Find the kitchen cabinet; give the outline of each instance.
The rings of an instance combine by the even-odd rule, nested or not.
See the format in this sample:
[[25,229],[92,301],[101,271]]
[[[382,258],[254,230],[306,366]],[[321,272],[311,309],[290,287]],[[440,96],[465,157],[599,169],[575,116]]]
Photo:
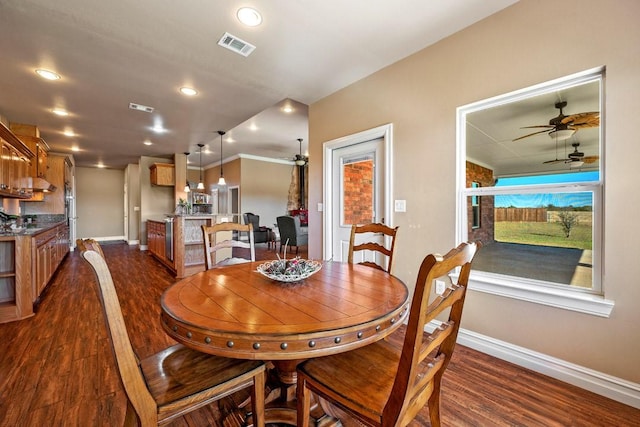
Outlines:
[[25,199],[30,197],[31,193],[25,189],[25,180],[29,175],[34,157],[34,153],[7,128],[4,124],[0,123],[0,142],[1,146],[0,175],[0,197],[19,198]]
[[147,238],[148,248],[152,255],[153,255],[157,258],[162,259],[166,258],[165,248],[166,230],[165,222],[161,221],[147,220]]
[[69,251],[69,229],[67,223],[60,223],[32,232],[24,232],[0,236],[0,323],[23,319],[34,315],[35,309],[40,301],[49,282]]
[[61,224],[33,237],[33,246],[35,255],[35,259],[33,263],[34,277],[33,286],[34,304],[38,304],[41,296],[47,285],[66,255],[69,251],[69,227],[65,224]]
[[49,146],[40,136],[39,129],[34,125],[11,123],[10,129],[20,141],[22,141],[35,156],[34,160],[31,163],[31,168],[27,175],[33,177],[45,178],[48,164],[48,156]]
[[150,176],[151,184],[161,186],[175,186],[175,168],[174,164],[162,163],[155,163],[150,166]]
[[167,223],[163,220],[147,220],[147,241],[148,249],[153,256],[173,271],[174,267],[173,257],[173,253],[167,253]]

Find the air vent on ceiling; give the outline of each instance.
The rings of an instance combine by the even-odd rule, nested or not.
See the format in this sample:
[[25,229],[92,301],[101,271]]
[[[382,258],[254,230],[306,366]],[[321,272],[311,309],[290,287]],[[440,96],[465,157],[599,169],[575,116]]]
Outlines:
[[154,108],[152,107],[142,105],[134,103],[130,103],[129,106],[130,109],[152,113],[154,110]]
[[241,55],[246,57],[254,51],[256,47],[226,32],[219,41],[218,44],[219,45],[235,52]]

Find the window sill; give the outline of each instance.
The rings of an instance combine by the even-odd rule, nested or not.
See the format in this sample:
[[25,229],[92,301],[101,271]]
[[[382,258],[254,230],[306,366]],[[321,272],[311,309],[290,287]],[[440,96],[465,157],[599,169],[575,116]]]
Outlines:
[[532,281],[500,275],[472,272],[469,282],[469,289],[476,291],[525,301],[578,312],[596,316],[608,318],[614,306],[614,301],[605,299],[603,296],[552,287],[544,287]]

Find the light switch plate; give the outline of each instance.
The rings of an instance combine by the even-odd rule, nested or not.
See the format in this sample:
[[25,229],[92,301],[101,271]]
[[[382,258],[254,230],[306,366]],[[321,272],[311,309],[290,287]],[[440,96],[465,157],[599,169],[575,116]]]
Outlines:
[[394,206],[395,210],[395,212],[406,212],[406,200],[395,200]]
[[318,212],[322,212],[323,210],[323,204],[324,203],[321,202],[317,203],[317,210]]

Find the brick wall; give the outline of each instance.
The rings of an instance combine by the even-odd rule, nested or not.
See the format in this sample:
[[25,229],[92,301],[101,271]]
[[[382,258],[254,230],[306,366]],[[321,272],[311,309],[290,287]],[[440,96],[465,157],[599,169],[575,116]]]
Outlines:
[[369,160],[360,162],[348,164],[343,166],[344,178],[343,186],[344,190],[344,220],[345,224],[363,224],[372,222],[373,208],[373,160]]
[[[467,203],[468,227],[468,239],[471,241],[480,240],[485,244],[494,243],[494,196],[479,196],[480,212],[480,228],[472,228],[473,215],[471,201],[469,197]],[[489,187],[494,185],[493,171],[489,169],[470,162],[466,162],[466,187],[470,188],[472,182],[478,182],[481,187]]]

